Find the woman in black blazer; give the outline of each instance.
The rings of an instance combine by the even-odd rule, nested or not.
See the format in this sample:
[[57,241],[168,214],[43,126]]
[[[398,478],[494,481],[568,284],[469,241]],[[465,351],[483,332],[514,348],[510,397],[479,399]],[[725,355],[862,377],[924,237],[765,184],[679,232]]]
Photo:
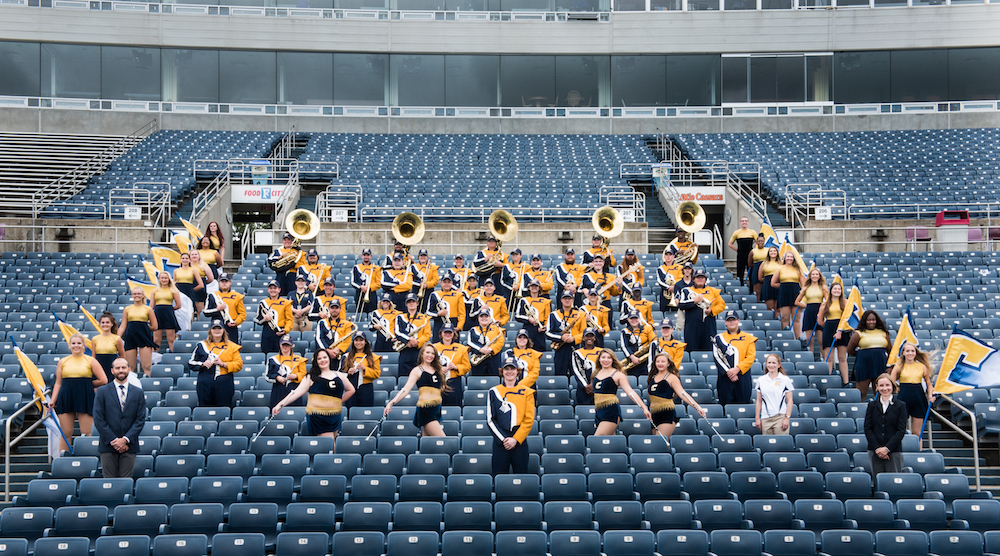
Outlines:
[[893,395],[896,391],[896,385],[887,373],[883,373],[875,380],[877,396],[868,405],[865,420],[865,432],[868,444],[868,452],[871,464],[871,473],[873,478],[880,472],[900,473],[902,466],[901,442],[906,432],[907,413],[905,404]]

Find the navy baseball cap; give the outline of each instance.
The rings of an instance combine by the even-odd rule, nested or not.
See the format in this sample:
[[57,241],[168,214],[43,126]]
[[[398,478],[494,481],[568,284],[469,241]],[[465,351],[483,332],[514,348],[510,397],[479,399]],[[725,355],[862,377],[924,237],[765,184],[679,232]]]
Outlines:
[[454,326],[451,322],[447,322],[441,327],[440,332],[450,332],[454,333],[456,330]]
[[642,286],[637,284],[633,286],[631,290],[633,292],[639,291],[640,293],[642,290]]
[[356,332],[355,332],[353,336],[354,339],[361,338],[365,339],[366,341],[368,340],[367,335],[365,331],[360,331],[360,330]]
[[510,252],[512,253],[509,254],[514,255],[521,255],[522,253],[521,249],[517,248]]
[[571,247],[569,248],[567,248],[565,252],[567,254],[571,254],[569,253],[575,254],[575,249]]
[[596,336],[596,331],[593,327],[589,327],[584,330],[583,335],[584,336],[586,336],[591,335]]
[[294,235],[293,237],[292,234],[288,232],[285,232],[282,237],[284,239],[294,239]]
[[541,258],[540,254],[536,253],[531,255],[531,260],[535,260],[536,259],[541,260]]
[[276,287],[280,287],[280,286],[276,280],[272,280],[268,282],[267,287],[269,288],[273,286]]
[[495,285],[495,283],[492,278],[487,278],[483,283],[484,286],[488,284],[491,285]]
[[637,311],[633,311],[628,314],[627,318],[631,319],[634,318],[640,318],[641,314]]
[[527,333],[526,329],[523,328],[519,330],[516,336],[516,337],[525,336],[523,337],[528,337],[528,333]]
[[685,262],[683,266],[684,269],[689,268],[693,269],[694,268],[692,263],[690,262]]
[[736,319],[738,320],[740,318],[737,311],[735,310],[728,310],[725,314],[725,320]]
[[362,250],[362,255],[370,255],[372,254],[372,250],[370,248],[366,248]]
[[292,340],[290,335],[286,335],[282,336],[279,343],[282,344],[288,344],[290,345],[294,344],[293,340]]
[[394,252],[393,257],[391,257],[395,260],[396,259],[402,260],[403,257],[402,256],[399,252]]
[[634,255],[636,254],[634,249],[632,248],[628,248],[625,252],[626,255]]
[[453,277],[451,272],[449,271],[444,274],[441,278],[442,283],[444,280],[453,281]]
[[307,256],[316,256],[318,257],[319,255],[316,249],[314,247],[307,252]]
[[602,254],[598,253],[597,255],[596,253],[593,257],[594,260],[599,259],[603,260],[604,258]]
[[335,287],[335,280],[331,277],[324,279],[324,285],[334,285]]
[[423,255],[428,255],[428,253],[427,249],[420,249],[418,253],[418,256]]
[[564,290],[561,296],[561,298],[573,298],[574,296],[574,294],[573,293],[568,291],[569,290]]
[[302,281],[302,282],[306,282],[307,281],[306,277],[300,274],[295,277],[295,282]]
[[227,273],[221,273],[218,278],[218,281],[231,281],[230,275]]
[[509,358],[504,359],[503,363],[500,368],[514,367],[515,369],[518,365],[517,366],[517,361],[516,359],[512,357],[507,357]]
[[383,293],[380,300],[383,301],[391,301],[391,295],[388,293]]
[[488,237],[486,241],[488,242],[492,241],[493,242],[497,242],[497,239],[493,236],[492,235]]
[[337,298],[333,298],[329,303],[330,306],[335,306],[340,307],[341,305],[341,301]]
[[603,238],[599,235],[596,234],[592,236],[592,241],[595,240],[600,240]]
[[661,328],[674,328],[674,323],[671,319],[667,318],[664,318],[661,322]]
[[707,277],[707,275],[704,269],[698,268],[700,269],[695,270],[694,275],[694,277]]
[[221,319],[213,319],[211,323],[210,328],[222,328],[224,327],[223,322]]
[[414,301],[418,301],[417,295],[413,293],[408,293],[405,299],[405,302]]

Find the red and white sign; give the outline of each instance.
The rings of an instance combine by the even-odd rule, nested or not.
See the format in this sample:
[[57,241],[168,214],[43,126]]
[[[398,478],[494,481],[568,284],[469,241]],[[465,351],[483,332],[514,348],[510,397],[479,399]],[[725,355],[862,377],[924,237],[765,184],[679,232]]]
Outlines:
[[692,201],[702,205],[725,205],[726,187],[688,187],[680,186],[675,188],[680,196],[680,202]]
[[275,204],[281,196],[285,185],[232,185],[232,192],[231,201],[235,203],[252,203]]

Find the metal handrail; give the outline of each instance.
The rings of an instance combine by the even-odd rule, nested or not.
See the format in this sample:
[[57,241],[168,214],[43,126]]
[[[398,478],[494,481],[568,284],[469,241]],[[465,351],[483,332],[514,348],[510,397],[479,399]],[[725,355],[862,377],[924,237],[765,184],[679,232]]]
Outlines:
[[353,213],[355,222],[359,217],[359,207],[363,199],[363,188],[359,185],[331,185],[317,196],[316,203],[316,212],[322,222],[328,222],[333,221],[332,210],[348,210],[348,221]]
[[[952,203],[904,203],[882,204],[852,204],[847,206],[846,220],[851,220],[856,217],[865,216],[882,216],[893,219],[906,218],[932,218],[934,214],[942,210],[949,210],[958,208],[970,212],[970,217],[991,218],[1000,211],[1000,202],[954,202]],[[867,212],[861,209],[876,209],[880,208],[893,209],[906,209],[914,206],[914,210],[895,210],[887,212],[879,212],[875,211]]]
[[[169,221],[172,203],[171,199],[172,187],[171,182],[137,182],[130,188],[113,188],[109,192],[106,218],[110,219],[112,215],[112,209],[116,200],[129,202],[141,208],[145,208],[150,220],[158,227],[163,226]],[[160,185],[165,187],[161,190],[138,187],[142,185]]]
[[[793,228],[804,227],[810,218],[814,218],[817,207],[838,207],[844,210],[845,215],[847,211],[847,192],[841,189],[823,189],[820,184],[806,183],[802,184],[788,184],[785,189],[786,209],[786,218]],[[804,191],[794,188],[813,187]]]
[[[202,190],[191,200],[192,211],[190,219],[192,222],[196,222],[200,214],[216,196],[230,186],[230,171],[227,160],[227,166]],[[197,166],[199,162],[219,162],[217,161],[211,161],[197,160],[193,162],[193,173],[197,174]]]
[[[943,415],[936,410],[932,408],[931,412],[940,419],[942,423],[952,429],[965,439],[970,440],[973,444],[973,452],[976,486],[976,490],[981,492],[981,477],[979,461],[979,448],[978,439],[977,418],[975,413],[945,394],[937,394],[951,403],[953,407],[957,407],[963,412],[970,416],[972,425],[972,433],[971,435],[953,423]],[[928,442],[928,446],[933,452],[933,429],[928,422],[927,432]]]
[[5,444],[4,481],[5,486],[4,493],[4,502],[10,502],[10,486],[11,448],[22,440],[30,433],[40,426],[46,417],[47,409],[42,409],[41,418],[27,427],[15,438],[11,440],[11,423],[16,416],[24,414],[31,406],[44,400],[36,396],[29,402],[28,402],[11,415],[6,417],[5,424],[5,434],[4,438],[8,440]]
[[712,232],[713,236],[711,249],[711,253],[717,256],[717,258],[722,259],[723,245],[722,234],[717,224],[712,227],[713,228]]

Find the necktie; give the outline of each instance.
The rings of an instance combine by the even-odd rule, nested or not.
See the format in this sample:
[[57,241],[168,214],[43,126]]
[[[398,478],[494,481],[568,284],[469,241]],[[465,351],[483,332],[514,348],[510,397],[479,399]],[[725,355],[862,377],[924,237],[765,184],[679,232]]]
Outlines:
[[119,385],[120,392],[119,394],[121,410],[123,411],[125,406],[126,394],[126,386],[124,385]]

